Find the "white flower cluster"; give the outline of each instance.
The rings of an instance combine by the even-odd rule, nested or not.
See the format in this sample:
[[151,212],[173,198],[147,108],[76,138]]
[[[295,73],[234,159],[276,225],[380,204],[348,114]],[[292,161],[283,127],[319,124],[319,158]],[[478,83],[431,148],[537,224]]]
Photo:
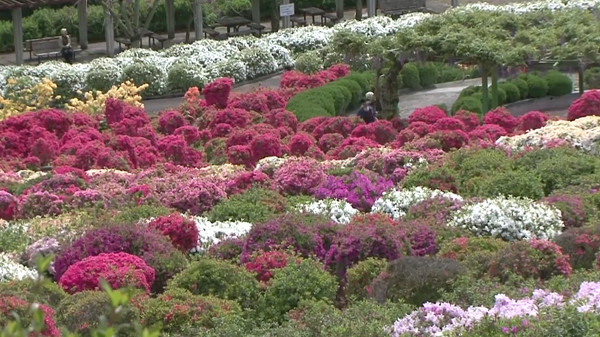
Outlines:
[[530,131],[524,134],[510,137],[506,136],[500,137],[495,143],[500,146],[506,146],[510,148],[514,151],[521,151],[527,148],[543,148],[559,141],[565,142],[588,153],[600,155],[600,116],[586,116],[570,122],[562,120],[558,121],[548,121],[547,125],[541,128]]
[[305,204],[297,205],[297,211],[327,216],[333,221],[339,224],[345,225],[349,223],[354,216],[360,212],[351,206],[351,204],[343,200],[331,199],[324,199]]
[[26,278],[37,278],[38,274],[35,270],[26,267],[14,261],[7,255],[3,253],[0,253],[0,282],[13,281],[22,280]]
[[571,0],[567,1],[559,0],[544,0],[542,1],[538,1],[513,3],[502,5],[493,5],[485,2],[479,3],[474,3],[454,9],[454,11],[501,11],[515,13],[527,13],[535,11],[541,11],[546,10],[555,11],[567,9],[574,9],[578,8],[583,9],[590,9],[596,7],[600,4],[600,1],[594,0]]
[[460,201],[464,200],[461,196],[450,192],[441,191],[419,186],[419,187],[401,190],[394,188],[383,193],[381,197],[375,201],[372,208],[372,212],[377,213],[384,213],[389,215],[394,219],[399,219],[405,216],[410,207],[416,204],[432,198],[443,198],[451,200]]
[[199,235],[199,239],[198,246],[190,251],[192,253],[196,253],[205,251],[213,245],[217,244],[223,240],[230,238],[237,238],[243,236],[249,232],[252,226],[251,223],[239,221],[221,221],[211,222],[206,217],[194,216],[190,218],[195,222],[198,229]]
[[459,210],[453,213],[451,219],[446,225],[469,230],[477,236],[488,236],[500,238],[509,241],[535,238],[550,239],[559,234],[564,225],[561,219],[561,211],[546,204],[523,198],[501,196],[464,206]]

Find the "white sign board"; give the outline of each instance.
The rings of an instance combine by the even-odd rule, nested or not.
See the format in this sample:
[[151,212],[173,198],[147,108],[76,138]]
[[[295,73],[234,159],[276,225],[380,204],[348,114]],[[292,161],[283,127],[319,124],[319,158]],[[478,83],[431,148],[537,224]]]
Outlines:
[[290,4],[284,4],[280,5],[280,17],[292,16],[296,14],[295,13],[294,4],[292,3]]

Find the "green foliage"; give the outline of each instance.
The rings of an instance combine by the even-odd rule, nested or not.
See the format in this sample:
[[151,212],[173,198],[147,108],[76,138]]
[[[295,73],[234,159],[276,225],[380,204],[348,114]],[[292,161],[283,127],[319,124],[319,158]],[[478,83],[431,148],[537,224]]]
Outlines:
[[545,79],[548,84],[548,95],[553,96],[559,96],[568,94],[572,93],[573,89],[573,83],[570,77],[558,71],[552,70],[546,74]]
[[600,67],[594,67],[592,68],[586,69],[584,73],[584,77],[585,89],[595,89],[600,88]]
[[259,292],[258,283],[253,275],[241,267],[234,265],[229,262],[205,258],[199,258],[198,260],[191,263],[188,268],[177,275],[169,282],[168,289],[179,288],[186,289],[196,295],[214,296],[219,298],[237,301],[244,308],[248,308],[255,307],[259,296]]
[[19,281],[5,282],[0,282],[0,293],[4,295],[10,295],[15,296],[32,303],[35,302],[47,305],[52,308],[56,308],[59,303],[66,297],[69,296],[56,283],[50,282],[45,282],[41,283],[36,280],[30,279],[24,279]]
[[520,95],[520,99],[525,99],[529,97],[529,87],[528,82],[521,78],[517,78],[512,81],[517,87],[519,90]]
[[451,111],[453,114],[459,110],[464,110],[472,112],[482,116],[483,110],[482,101],[472,96],[463,97],[458,99],[452,106]]
[[544,195],[544,185],[539,177],[530,171],[517,170],[519,171],[506,171],[496,172],[487,176],[481,181],[479,182],[476,195],[478,196],[491,197],[499,195],[510,195],[516,197],[526,197],[535,200],[541,199]]
[[16,252],[24,250],[30,242],[31,240],[28,233],[25,230],[25,225],[14,225],[10,226],[3,226],[0,230],[0,253],[7,252]]
[[132,224],[136,223],[141,219],[155,218],[161,216],[168,215],[173,211],[168,208],[163,206],[145,205],[141,205],[137,206],[133,206],[125,207],[121,208],[118,213],[112,217],[111,222],[117,224]]
[[285,198],[278,193],[268,188],[253,187],[241,193],[231,196],[227,199],[215,205],[211,211],[206,214],[210,221],[244,221],[252,223],[260,223],[268,221],[284,211],[286,206]]
[[324,67],[323,61],[321,57],[317,51],[309,51],[300,54],[296,57],[295,62],[295,68],[300,71],[304,73],[311,74],[315,73],[323,69]]
[[530,294],[536,287],[536,282],[530,279],[526,280],[513,274],[505,283],[485,277],[466,275],[462,275],[451,281],[451,286],[447,289],[442,291],[441,301],[446,301],[465,308],[471,306],[485,306],[489,308],[493,307],[495,303],[495,296],[500,293],[504,294],[511,298],[517,299],[532,295]]
[[347,270],[347,281],[345,289],[347,300],[352,301],[356,301],[365,299],[369,297],[369,289],[372,282],[380,273],[386,269],[387,265],[387,261],[375,258],[369,258],[360,262]]
[[447,163],[448,167],[452,167],[459,173],[460,187],[460,191],[474,191],[471,180],[474,178],[487,177],[492,173],[503,172],[510,168],[510,163],[505,152],[497,149],[462,149],[451,154]]
[[350,103],[349,108],[353,108],[358,106],[360,102],[360,99],[364,97],[365,91],[364,93],[359,82],[350,78],[344,77],[332,82],[345,87],[351,92],[352,96]]
[[503,82],[499,84],[499,88],[503,90],[505,90],[504,91],[506,95],[506,103],[510,103],[518,101],[521,99],[521,95],[519,89],[516,84],[515,84],[511,82]]
[[142,96],[153,96],[163,94],[165,90],[165,88],[160,80],[163,70],[158,66],[152,63],[146,62],[141,62],[137,61],[129,65],[123,69],[123,80],[131,80],[136,86],[140,86],[144,84],[149,84],[148,88],[142,92]]
[[90,69],[86,76],[86,90],[94,91],[98,90],[104,92],[108,91],[112,86],[116,86],[120,83],[120,79],[116,74],[116,70],[106,69]]
[[436,63],[437,70],[439,75],[436,83],[442,83],[456,81],[463,79],[463,71],[457,67],[450,65],[446,63]]
[[303,91],[297,94],[290,99],[286,105],[286,109],[292,112],[296,115],[299,123],[314,117],[327,116],[335,116],[335,105],[332,97],[326,94],[321,94],[316,88]]
[[335,115],[344,115],[352,99],[353,99],[352,94],[348,88],[339,84],[339,83],[334,82],[321,87],[319,87],[319,91],[333,98],[334,107],[335,109]]
[[485,275],[489,269],[491,260],[495,256],[496,252],[509,245],[501,239],[488,237],[461,237],[453,240],[444,242],[437,256],[456,259],[458,261],[463,262],[463,265],[467,267],[470,275],[477,277]]
[[167,81],[168,90],[180,92],[185,91],[191,87],[197,87],[201,90],[207,82],[207,79],[201,76],[198,68],[186,63],[179,63],[174,65],[169,69]]
[[302,300],[323,301],[327,303],[333,303],[339,286],[336,278],[324,270],[322,264],[316,261],[309,259],[303,259],[296,263],[289,263],[283,268],[276,270],[269,286],[265,291],[261,310],[268,320],[273,320],[280,321],[288,311],[297,307]]
[[525,76],[528,87],[528,98],[538,98],[545,97],[548,93],[548,83],[541,77],[537,75],[533,74],[529,74]]
[[438,80],[440,74],[437,67],[432,63],[426,63],[418,66],[420,85],[423,88],[430,88],[434,87]]
[[406,63],[403,67],[400,73],[402,77],[402,82],[404,86],[410,89],[415,90],[421,89],[421,82],[419,70],[416,65],[411,63]]
[[426,302],[436,302],[440,297],[440,290],[448,286],[448,282],[467,271],[460,263],[452,259],[439,258],[435,257],[428,257],[406,256],[390,262],[386,270],[372,283],[373,297],[379,302],[403,300],[407,303],[419,306]]

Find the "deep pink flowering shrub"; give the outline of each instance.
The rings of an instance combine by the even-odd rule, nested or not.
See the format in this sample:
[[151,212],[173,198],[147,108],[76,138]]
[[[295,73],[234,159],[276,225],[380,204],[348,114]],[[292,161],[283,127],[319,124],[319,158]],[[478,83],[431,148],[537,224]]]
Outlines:
[[249,145],[251,149],[254,162],[266,157],[272,156],[276,156],[278,157],[282,155],[282,149],[279,137],[272,134],[259,134],[253,138]]
[[329,67],[327,70],[332,73],[338,78],[343,77],[349,74],[350,72],[350,67],[349,65],[340,63],[341,64],[335,64]]
[[[31,314],[31,304],[20,298],[14,296],[4,295],[0,295],[0,317],[5,318],[12,318],[15,313],[17,314],[22,321],[22,324],[28,321]],[[60,337],[61,333],[57,327],[54,317],[55,311],[44,304],[38,304],[38,307],[42,314],[43,324],[42,330],[39,332],[41,336],[54,337]],[[30,336],[35,336],[36,334],[31,333]],[[1,320],[4,324],[4,319]]]
[[573,102],[568,109],[567,120],[572,121],[579,118],[592,115],[595,116],[600,116],[600,90],[588,90],[580,97]]
[[412,151],[396,150],[392,152],[385,154],[382,159],[383,163],[383,169],[382,173],[386,175],[392,174],[396,169],[402,168],[408,164],[413,164],[423,159],[430,163],[435,162],[442,158],[444,156],[444,152],[440,150],[436,149],[431,150],[418,152]]
[[419,220],[414,220],[410,221],[400,221],[398,225],[398,229],[406,233],[407,241],[410,245],[410,255],[415,256],[421,256],[434,255],[438,252],[437,237],[437,233],[435,229],[431,227],[427,221]]
[[300,156],[304,155],[308,149],[314,145],[315,141],[313,137],[308,134],[304,133],[297,133],[291,137],[289,142],[290,152],[291,155]]
[[63,199],[58,195],[45,191],[41,192],[35,192],[19,197],[19,211],[20,217],[29,218],[37,216],[57,215],[61,213],[64,205]]
[[199,131],[197,127],[189,125],[185,125],[187,126],[182,126],[176,129],[173,133],[173,135],[179,136],[179,135],[183,136],[185,140],[188,145],[191,145],[201,140],[200,129]]
[[355,156],[362,151],[368,148],[375,148],[381,146],[376,142],[364,137],[357,138],[353,137],[349,137],[344,140],[338,147],[331,152],[331,156],[337,159],[345,159],[350,158]]
[[561,248],[563,253],[569,256],[571,265],[574,269],[588,269],[594,266],[597,260],[598,251],[600,250],[600,234],[597,228],[581,227],[571,227],[555,238],[554,240]]
[[58,153],[60,148],[60,143],[57,137],[50,133],[46,133],[46,135],[42,136],[44,138],[37,138],[31,145],[31,155],[39,159],[41,164],[44,165],[51,163]]
[[325,79],[321,76],[316,74],[312,75],[302,73],[298,71],[285,71],[281,78],[280,87],[283,88],[292,88],[298,91],[318,87],[323,85],[327,83]]
[[383,192],[389,189],[394,185],[392,181],[380,176],[363,174],[357,171],[353,171],[350,175],[342,177],[331,176],[327,176],[325,180],[314,190],[314,197],[321,199],[329,198],[345,200],[351,204],[355,208],[365,212],[369,212],[374,202],[381,196]]
[[237,145],[248,145],[258,134],[256,130],[250,129],[236,129],[229,134],[226,142],[226,146],[229,147]]
[[263,115],[263,123],[266,123],[276,128],[283,128],[290,131],[291,133],[295,133],[298,128],[298,121],[296,116],[291,112],[282,108],[273,109]]
[[438,119],[434,124],[434,128],[437,130],[458,130],[465,131],[466,127],[463,121],[457,118],[449,117],[443,117],[445,118]]
[[441,145],[441,149],[445,151],[449,151],[452,149],[459,149],[469,143],[469,136],[464,131],[460,130],[444,130],[442,131],[437,131],[430,134],[427,136],[438,141]]
[[100,278],[106,280],[113,290],[125,287],[132,287],[144,289],[148,294],[150,291],[150,285],[154,282],[155,276],[155,271],[150,267],[139,257],[125,253],[103,253],[96,256],[88,257],[70,266],[61,277],[58,283],[66,292],[72,294],[86,290],[101,290]]
[[19,203],[18,199],[10,193],[6,192],[7,191],[0,190],[0,219],[9,220],[13,220],[17,216]]
[[368,129],[372,135],[372,139],[373,139],[378,143],[382,145],[386,144],[394,140],[397,136],[397,132],[394,128],[391,122],[384,120],[377,120],[377,121],[368,125]]
[[[311,132],[315,139],[320,140],[324,135],[329,134],[341,134],[345,138],[349,136],[358,126],[365,125],[360,118],[336,117],[332,117],[322,120],[315,118],[311,119],[310,121],[314,120],[317,125],[313,128],[312,132],[308,130],[302,129],[302,130],[307,132]],[[303,124],[308,122],[306,120]]]
[[225,108],[228,102],[229,96],[233,86],[234,81],[230,78],[218,78],[204,87],[202,91],[208,106],[215,105],[219,108]]
[[194,215],[198,215],[211,209],[217,202],[226,197],[225,192],[215,184],[206,180],[200,179],[192,179],[190,180],[177,182],[175,189],[168,191],[162,195],[162,202],[169,207],[175,208],[181,212],[188,212]]
[[246,110],[235,108],[226,108],[218,111],[212,120],[210,126],[213,127],[219,124],[227,124],[233,127],[238,127],[243,128],[249,123],[250,119],[250,114]]
[[102,253],[117,253],[122,252],[137,256],[144,260],[147,265],[154,269],[156,278],[152,287],[153,292],[163,288],[168,280],[186,267],[187,263],[185,256],[174,247],[168,238],[159,233],[149,229],[146,225],[137,224],[98,228],[90,230],[59,252],[54,259],[55,280],[59,281],[70,266],[88,257],[100,255]]
[[468,133],[469,139],[475,139],[488,140],[494,142],[499,138],[508,134],[504,128],[498,125],[494,124],[485,124],[478,127]]
[[224,123],[217,123],[219,124],[212,125],[210,130],[212,139],[213,138],[217,138],[226,137],[232,132],[233,128],[230,124]]
[[270,90],[265,87],[259,87],[254,93],[259,93],[265,96],[267,101],[267,111],[278,109],[285,108],[287,102],[292,95],[285,92],[290,90],[284,90],[280,89],[276,90]]
[[269,281],[273,275],[273,270],[282,268],[286,266],[287,262],[290,258],[289,254],[282,251],[273,250],[275,251],[260,252],[255,256],[251,257],[251,261],[247,262],[245,265],[246,270],[256,274],[258,280],[262,282],[269,282]]
[[182,113],[178,111],[174,110],[170,110],[162,113],[159,116],[158,122],[159,126],[159,131],[163,133],[168,135],[173,134],[175,130],[185,125],[186,125],[186,121]]
[[480,126],[481,122],[480,124],[479,116],[475,113],[468,111],[464,110],[460,110],[455,113],[454,118],[458,119],[458,120],[462,121],[465,127],[464,131],[469,132]]
[[63,111],[56,109],[49,109],[45,110],[40,110],[35,113],[35,118],[38,125],[42,127],[46,130],[55,134],[59,138],[67,132],[73,123],[72,118]]
[[300,159],[291,159],[286,161],[280,168],[275,171],[274,180],[279,187],[282,193],[293,195],[304,194],[310,195],[312,190],[321,184],[325,178],[325,173],[319,162],[315,160],[306,158]]
[[[303,122],[299,123],[298,128],[299,131],[301,131],[309,133],[313,133],[314,130],[322,123],[327,121],[331,118],[322,116],[320,117],[315,117],[307,120]],[[353,130],[349,130],[350,133]],[[319,137],[314,137],[317,138]]]
[[[390,144],[389,145],[391,148],[398,149],[402,148],[404,145],[420,138],[421,137],[418,133],[413,130],[409,128],[407,128],[399,132],[395,140]],[[420,123],[422,122],[418,122],[416,123]]]
[[198,229],[194,221],[187,218],[178,213],[173,213],[167,216],[162,216],[155,219],[148,223],[148,227],[156,230],[166,236],[169,237],[174,246],[184,253],[189,251],[198,245],[198,236],[199,234]]
[[267,187],[271,186],[272,182],[269,176],[262,172],[258,171],[247,171],[249,172],[244,172],[236,176],[232,179],[227,182],[226,187],[226,191],[227,195],[231,195],[240,193],[248,189],[253,186],[257,185]]
[[321,161],[328,159],[326,155],[318,146],[314,145],[308,149],[304,155],[311,158]]
[[423,108],[418,108],[413,111],[409,117],[409,120],[411,124],[418,121],[423,122],[427,124],[433,124],[439,119],[447,117],[446,112],[440,108],[436,106],[428,106]]
[[251,168],[256,164],[256,160],[254,158],[252,154],[252,149],[247,145],[235,145],[227,148],[227,159],[231,164],[238,165],[242,165]]
[[265,113],[269,111],[269,101],[268,96],[261,92],[252,92],[250,93],[245,93],[237,94],[230,99],[228,104],[228,108],[239,109],[249,111],[253,111],[261,113]]
[[586,212],[583,200],[580,196],[574,195],[552,195],[541,200],[541,201],[553,206],[561,211],[561,218],[566,228],[567,227],[579,227],[583,225],[586,219]]
[[436,129],[432,122],[432,124],[428,124],[422,121],[416,121],[410,123],[407,129],[403,130],[403,132],[410,130],[417,134],[418,136],[422,137],[426,135],[435,131],[436,131]]
[[538,111],[530,111],[525,114],[521,116],[517,119],[517,130],[525,132],[529,130],[537,129],[543,127],[546,123],[549,117],[545,113]]
[[509,133],[513,132],[513,131],[517,125],[517,120],[507,109],[502,107],[499,107],[486,113],[483,118],[483,124],[493,124],[498,125],[505,129],[506,132]]
[[327,153],[332,150],[336,148],[337,148],[337,146],[343,142],[344,138],[345,137],[341,134],[337,133],[329,133],[325,134],[321,137],[320,138],[318,142],[319,149],[320,149],[325,153]]
[[189,146],[183,136],[170,135],[159,140],[157,146],[159,150],[165,158],[173,164],[192,167],[200,165],[202,162],[202,153]]
[[286,249],[290,248],[303,257],[308,257],[313,255],[319,259],[323,259],[330,247],[334,235],[339,230],[340,226],[324,217],[310,214],[286,214],[265,223],[254,224],[246,236],[242,250],[241,258],[242,264],[250,261],[253,253],[260,251],[268,251]]

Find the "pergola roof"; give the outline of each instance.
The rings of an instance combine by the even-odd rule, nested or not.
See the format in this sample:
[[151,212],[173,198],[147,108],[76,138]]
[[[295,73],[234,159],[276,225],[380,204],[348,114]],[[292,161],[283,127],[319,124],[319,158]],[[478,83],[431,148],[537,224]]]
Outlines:
[[69,4],[73,4],[77,2],[77,0],[0,0],[0,10],[9,10],[17,8],[33,8],[42,6],[46,5]]

